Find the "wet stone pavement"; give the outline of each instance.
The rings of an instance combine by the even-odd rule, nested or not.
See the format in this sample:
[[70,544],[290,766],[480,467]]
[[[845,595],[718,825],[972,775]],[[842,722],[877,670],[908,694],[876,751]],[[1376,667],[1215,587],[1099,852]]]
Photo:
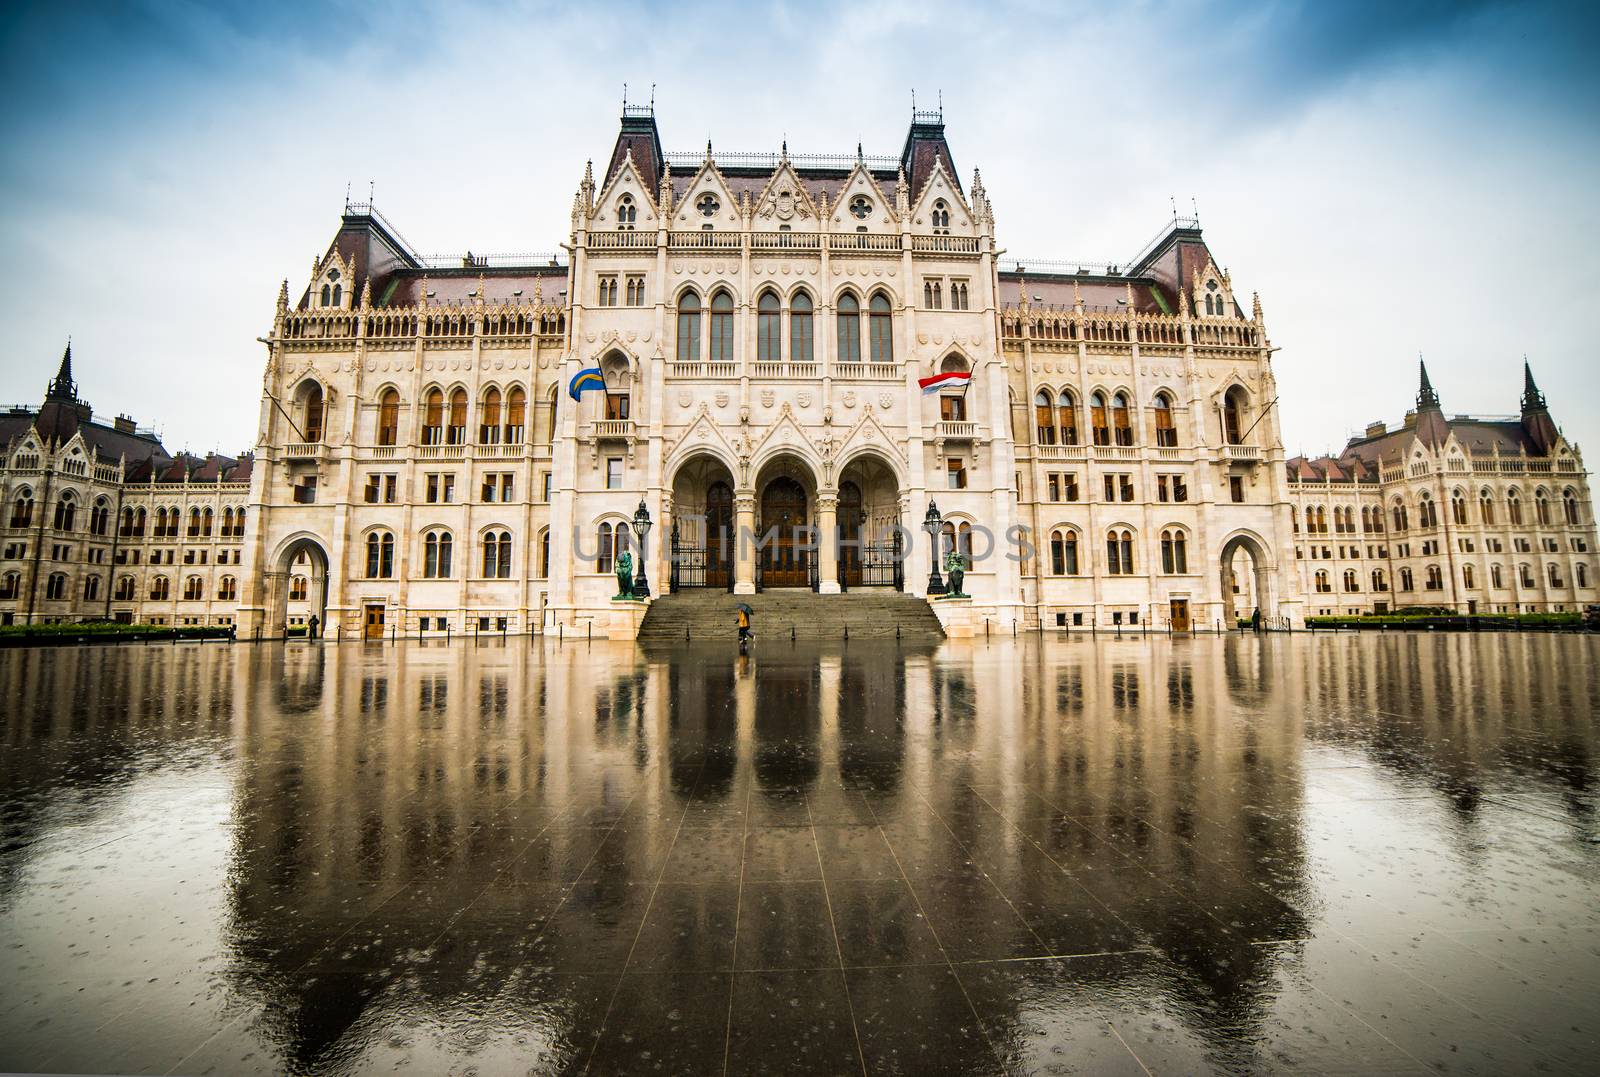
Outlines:
[[1600,637],[1438,635],[954,641],[928,651],[760,643],[744,661],[722,646],[644,654],[630,645],[533,643],[133,647],[0,651],[0,1069],[66,1072],[516,1074],[1589,1073],[1600,1049],[1600,852],[1596,784]]

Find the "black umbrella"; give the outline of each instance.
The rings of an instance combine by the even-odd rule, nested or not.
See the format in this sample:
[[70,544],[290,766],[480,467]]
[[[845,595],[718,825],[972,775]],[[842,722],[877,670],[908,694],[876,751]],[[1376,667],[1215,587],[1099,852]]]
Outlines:
[[736,604],[736,609],[745,613],[748,615],[753,613],[753,609],[747,603],[740,603]]

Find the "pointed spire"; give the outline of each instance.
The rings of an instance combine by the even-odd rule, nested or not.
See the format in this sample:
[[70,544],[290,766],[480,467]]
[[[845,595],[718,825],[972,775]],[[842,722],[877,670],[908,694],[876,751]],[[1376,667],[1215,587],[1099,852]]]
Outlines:
[[1419,353],[1420,385],[1417,400],[1417,411],[1432,409],[1437,410],[1441,409],[1439,399],[1431,384],[1425,365]]
[[1258,292],[1252,292],[1252,318],[1256,323],[1260,323],[1263,318],[1263,314],[1262,307]]
[[71,364],[71,342],[68,338],[56,377],[50,384],[47,393],[47,399],[76,399],[77,389],[73,378]]
[[1547,407],[1545,397],[1537,386],[1531,371],[1531,367],[1525,357],[1524,366],[1524,390],[1522,396],[1521,408],[1524,413],[1543,410]]
[[857,149],[857,165],[864,163],[864,156],[862,144],[859,140],[858,142]]
[[787,163],[787,141],[785,136],[781,143],[780,160]]
[[671,166],[669,162],[664,162],[661,174],[657,201],[659,211],[664,219],[670,216],[672,208],[672,187]]
[[289,298],[287,288],[287,280],[285,277],[281,282],[277,303],[277,308],[280,313],[286,312],[289,304]]
[[371,307],[371,282],[369,277],[363,283],[359,302],[361,310],[369,310]]

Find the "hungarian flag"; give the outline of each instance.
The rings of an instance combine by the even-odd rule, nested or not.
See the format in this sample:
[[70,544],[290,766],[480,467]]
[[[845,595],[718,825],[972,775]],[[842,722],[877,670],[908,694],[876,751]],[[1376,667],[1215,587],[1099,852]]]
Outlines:
[[919,379],[918,383],[924,394],[934,394],[948,387],[964,387],[969,384],[972,376],[970,372],[959,372],[954,371],[937,374],[926,378]]

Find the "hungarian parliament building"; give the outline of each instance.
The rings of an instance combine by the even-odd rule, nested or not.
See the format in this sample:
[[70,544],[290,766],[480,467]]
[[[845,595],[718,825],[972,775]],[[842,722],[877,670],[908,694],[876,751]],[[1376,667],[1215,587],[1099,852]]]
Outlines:
[[[1270,341],[1260,299],[1238,290],[1192,219],[1176,218],[1125,264],[1086,265],[1002,260],[990,199],[977,170],[962,182],[938,112],[915,112],[898,156],[663,151],[653,108],[627,107],[605,169],[584,168],[561,255],[423,259],[371,204],[351,204],[301,289],[279,291],[267,343],[256,446],[238,457],[174,455],[129,417],[100,421],[79,392],[78,376],[117,357],[63,355],[42,401],[0,412],[0,621],[18,623],[102,619],[166,625],[232,625],[242,638],[311,624],[328,637],[487,631],[633,638],[653,601],[702,588],[744,595],[779,589],[925,594],[949,635],[1012,629],[1209,628],[1259,613],[1269,625],[1299,626],[1310,616],[1423,608],[1485,613],[1575,610],[1596,601],[1594,512],[1579,451],[1564,439],[1526,367],[1515,417],[1450,416],[1423,369],[1413,409],[1318,460],[1285,455]],[[626,554],[648,598],[620,596],[618,561]]]

